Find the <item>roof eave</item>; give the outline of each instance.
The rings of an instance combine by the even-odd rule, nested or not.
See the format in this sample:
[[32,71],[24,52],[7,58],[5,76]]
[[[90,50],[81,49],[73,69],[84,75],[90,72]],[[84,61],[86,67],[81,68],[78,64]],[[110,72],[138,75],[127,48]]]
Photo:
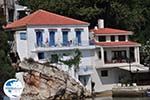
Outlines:
[[131,32],[123,33],[97,33],[91,32],[94,33],[94,35],[133,35],[133,32],[129,31]]
[[140,47],[141,45],[142,44],[137,44],[135,45],[118,45],[112,46],[113,45],[108,46],[98,45],[95,46],[106,47],[104,48],[115,47]]
[[26,28],[26,26],[19,26],[21,27],[16,27],[4,28],[6,32],[7,31],[14,31],[21,30],[25,30]]

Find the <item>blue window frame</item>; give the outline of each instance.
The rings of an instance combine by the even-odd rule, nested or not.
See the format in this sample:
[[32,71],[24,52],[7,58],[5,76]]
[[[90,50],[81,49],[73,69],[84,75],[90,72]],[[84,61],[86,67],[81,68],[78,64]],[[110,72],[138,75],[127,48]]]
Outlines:
[[26,32],[20,32],[20,40],[26,40],[27,38]]
[[49,34],[50,37],[49,45],[51,46],[55,46],[55,32],[54,31],[50,31],[50,34],[49,32],[50,35]]
[[37,46],[42,46],[43,42],[43,38],[42,31],[36,31],[36,42]]
[[81,44],[81,31],[76,31],[76,36],[78,45]]
[[40,52],[39,51],[38,56],[39,61],[40,59],[44,59],[45,57],[44,56],[44,52]]
[[63,45],[67,46],[68,42],[68,31],[63,31]]

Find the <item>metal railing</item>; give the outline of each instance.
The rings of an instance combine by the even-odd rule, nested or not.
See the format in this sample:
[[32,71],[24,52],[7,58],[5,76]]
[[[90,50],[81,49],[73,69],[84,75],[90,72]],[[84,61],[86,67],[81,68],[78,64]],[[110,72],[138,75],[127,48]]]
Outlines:
[[82,41],[81,43],[69,41],[66,43],[57,42],[53,45],[52,45],[49,43],[43,43],[43,42],[38,44],[38,46],[36,42],[35,44],[36,49],[38,47],[70,47],[79,46],[83,46],[94,45],[92,42],[88,41]]
[[[109,60],[105,61],[105,64],[114,63],[127,63],[129,62],[125,59],[116,59],[112,60],[108,61]],[[131,59],[131,63],[134,62],[136,61],[133,59]]]

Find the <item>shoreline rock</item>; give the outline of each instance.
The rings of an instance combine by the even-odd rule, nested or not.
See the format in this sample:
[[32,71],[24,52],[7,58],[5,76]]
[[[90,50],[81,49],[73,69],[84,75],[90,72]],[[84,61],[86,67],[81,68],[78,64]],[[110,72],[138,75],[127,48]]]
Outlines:
[[[82,98],[90,95],[90,92],[78,81],[77,81],[67,74],[68,73],[64,71],[57,68],[57,67],[46,64],[42,64],[37,62],[32,62],[24,61],[20,63],[20,69],[24,72],[20,72],[22,73],[25,86],[21,98],[21,100],[54,100],[60,98],[64,99],[78,98]],[[75,99],[77,100],[79,99]]]

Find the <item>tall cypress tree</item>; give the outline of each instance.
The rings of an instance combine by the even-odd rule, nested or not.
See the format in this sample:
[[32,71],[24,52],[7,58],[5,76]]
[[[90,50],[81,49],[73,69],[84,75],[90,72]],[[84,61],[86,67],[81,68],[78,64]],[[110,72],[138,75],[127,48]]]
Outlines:
[[8,54],[9,50],[8,44],[7,40],[8,42],[7,38],[8,40],[7,35],[7,34],[8,33],[4,32],[3,28],[2,28],[5,23],[5,18],[2,14],[0,17],[0,74],[1,78],[0,76],[0,82],[2,82],[2,83],[6,81],[8,79],[12,77],[14,77],[14,72],[15,72],[13,68],[11,66],[10,62],[8,58]]

